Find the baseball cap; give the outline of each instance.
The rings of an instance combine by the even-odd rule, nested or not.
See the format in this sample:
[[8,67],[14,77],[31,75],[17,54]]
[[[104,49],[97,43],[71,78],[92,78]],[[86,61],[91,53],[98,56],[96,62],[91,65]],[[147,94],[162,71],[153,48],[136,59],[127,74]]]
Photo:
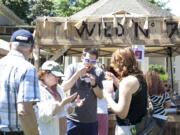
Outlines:
[[12,35],[10,41],[11,42],[17,42],[26,43],[32,45],[34,44],[34,40],[33,36],[29,31],[22,29],[15,31]]
[[52,74],[58,77],[62,77],[65,75],[61,72],[59,64],[53,61],[46,61],[42,66],[42,68],[40,69],[45,70],[51,71]]

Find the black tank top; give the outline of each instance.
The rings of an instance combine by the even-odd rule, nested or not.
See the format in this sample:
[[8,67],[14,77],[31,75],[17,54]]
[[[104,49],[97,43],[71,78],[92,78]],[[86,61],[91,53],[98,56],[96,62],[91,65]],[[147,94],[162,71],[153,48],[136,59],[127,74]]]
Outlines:
[[[132,98],[128,114],[126,118],[125,119],[121,119],[117,116],[116,115],[117,124],[121,126],[124,125],[133,125],[140,122],[145,115],[146,115],[147,111],[147,84],[145,78],[144,79],[143,75],[138,75],[136,76],[138,80],[140,85],[138,90],[132,95]],[[119,94],[119,90],[117,90],[115,96],[115,101],[118,102]]]

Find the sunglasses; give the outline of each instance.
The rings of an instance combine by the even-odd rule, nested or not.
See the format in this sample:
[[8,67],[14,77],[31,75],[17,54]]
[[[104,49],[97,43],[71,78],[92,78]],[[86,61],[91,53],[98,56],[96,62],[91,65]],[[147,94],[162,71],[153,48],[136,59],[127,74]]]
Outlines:
[[96,60],[91,60],[87,58],[85,58],[85,62],[90,63],[91,61],[92,64],[96,64]]

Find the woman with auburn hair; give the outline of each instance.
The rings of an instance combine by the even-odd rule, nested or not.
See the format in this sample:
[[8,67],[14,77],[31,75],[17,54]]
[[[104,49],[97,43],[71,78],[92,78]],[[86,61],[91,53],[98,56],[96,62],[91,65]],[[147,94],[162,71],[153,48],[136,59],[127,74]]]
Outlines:
[[[39,131],[40,135],[65,135],[66,133],[66,117],[68,113],[72,113],[75,107],[80,107],[82,106],[85,99],[80,99],[79,94],[77,97],[77,93],[74,93],[73,95],[66,97],[64,92],[60,85],[58,83],[59,79],[64,76],[61,72],[59,64],[54,61],[46,61],[42,66],[41,70],[38,73],[40,90],[40,94],[41,100],[37,104],[37,118]],[[72,103],[70,102],[75,101]]]
[[112,99],[111,94],[108,93],[104,87],[103,94],[104,96],[112,110],[116,115],[116,119],[117,123],[116,127],[115,132],[116,135],[131,135],[131,128],[133,128],[136,124],[140,122],[147,112],[147,85],[144,77],[142,72],[138,67],[138,63],[137,63],[135,55],[133,51],[130,47],[125,47],[127,48],[120,48],[115,51],[112,56],[111,63],[111,65],[117,74],[119,76],[117,76],[119,80],[119,87],[116,93],[115,97],[115,101]]
[[171,100],[168,93],[166,92],[162,82],[160,78],[160,77],[157,72],[151,70],[146,73],[146,80],[148,88],[148,93],[154,109],[153,117],[154,117],[156,122],[158,126],[157,130],[152,132],[155,133],[152,135],[159,135],[163,134],[164,129],[166,124],[167,119],[165,109],[165,107],[170,107],[171,103]]

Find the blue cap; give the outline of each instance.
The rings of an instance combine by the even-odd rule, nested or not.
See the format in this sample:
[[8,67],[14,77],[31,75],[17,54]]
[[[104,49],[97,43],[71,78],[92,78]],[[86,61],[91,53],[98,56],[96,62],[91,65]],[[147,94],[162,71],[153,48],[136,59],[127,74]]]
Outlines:
[[10,41],[11,42],[20,42],[30,44],[34,44],[34,40],[33,36],[29,31],[22,29],[15,31],[12,35]]

